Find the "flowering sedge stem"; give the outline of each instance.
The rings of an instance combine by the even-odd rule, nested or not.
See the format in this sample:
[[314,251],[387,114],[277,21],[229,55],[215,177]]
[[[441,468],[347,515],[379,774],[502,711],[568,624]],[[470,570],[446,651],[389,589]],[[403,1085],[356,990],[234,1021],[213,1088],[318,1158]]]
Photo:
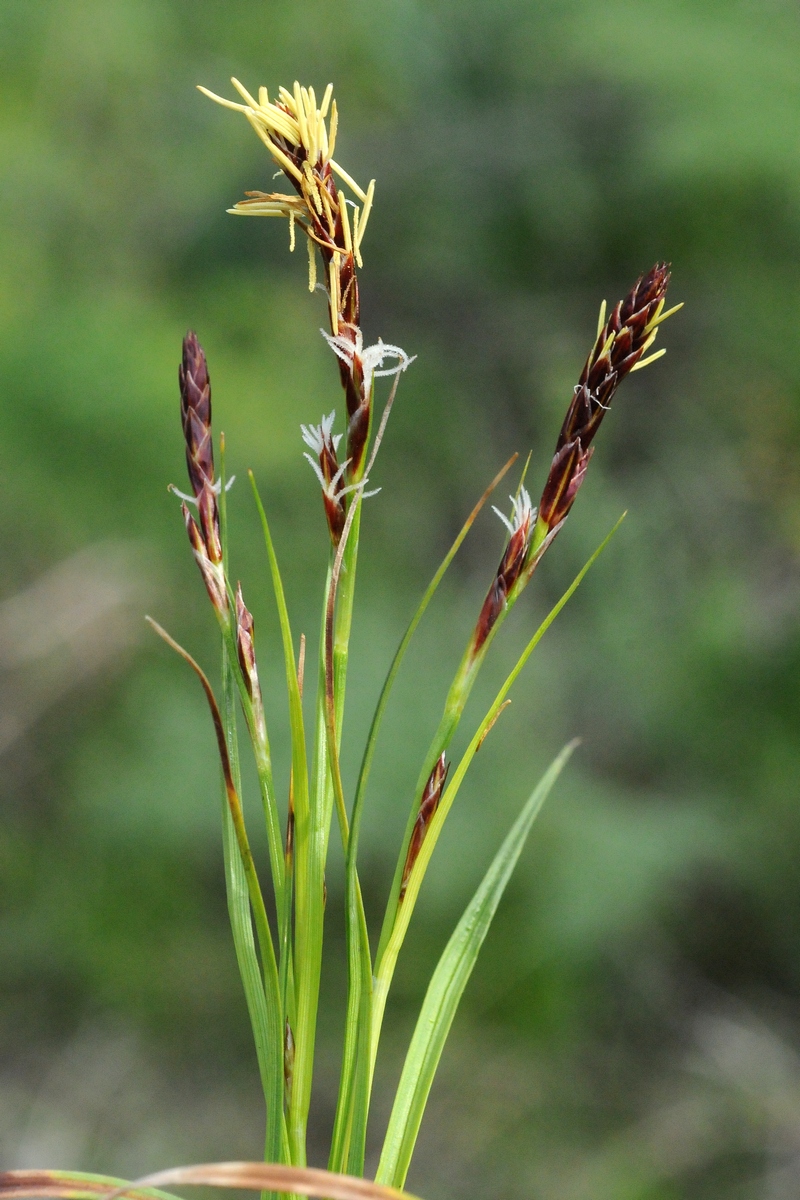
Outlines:
[[489,729],[496,719],[510,689],[544,634],[579,586],[588,571],[611,540],[627,514],[623,513],[614,526],[537,629],[502,686],[464,753],[441,800],[408,878],[403,903],[395,904],[390,931],[383,949],[378,955],[374,980],[370,1059],[373,1071],[377,1052],[386,1001],[400,949],[404,940],[422,882],[445,820],[473,758]]
[[[335,623],[337,590],[345,559],[349,557],[351,581],[354,576],[362,497],[357,491],[351,503],[332,569],[326,604],[324,649],[326,730],[331,778],[348,869],[346,884],[346,924],[348,967],[348,1000],[342,1069],[330,1160],[330,1168],[362,1172],[366,1129],[366,1056],[372,968],[364,907],[350,840],[339,758],[343,704],[336,687],[344,689],[354,586],[350,583],[347,609],[340,608],[336,631],[340,653],[337,681]],[[351,542],[356,550],[347,554]],[[364,1065],[358,1073],[359,1061]]]
[[[366,921],[357,870],[358,839],[350,838],[338,760],[342,728],[347,661],[352,614],[363,491],[379,451],[397,393],[400,376],[396,374],[384,408],[366,468],[361,473],[362,489],[355,492],[346,519],[330,578],[324,625],[324,658],[326,717],[329,745],[333,726],[336,732],[335,745],[331,758],[331,772],[346,859],[346,926],[348,961],[348,1001],[340,1085],[330,1159],[331,1168],[362,1172],[371,1082],[371,1070],[368,1049],[371,1024],[372,965]],[[374,410],[374,380],[370,395],[370,427]],[[342,573],[344,577],[337,609],[337,587]],[[335,636],[334,631],[334,609],[336,613]]]

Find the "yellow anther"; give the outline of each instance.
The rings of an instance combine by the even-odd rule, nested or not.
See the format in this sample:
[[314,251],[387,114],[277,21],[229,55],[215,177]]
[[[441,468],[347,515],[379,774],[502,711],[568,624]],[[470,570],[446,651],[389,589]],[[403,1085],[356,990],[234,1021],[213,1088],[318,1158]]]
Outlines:
[[339,210],[341,218],[345,246],[348,251],[352,250],[352,239],[348,213],[347,210],[347,202],[344,196],[340,193],[339,200]]
[[258,103],[251,95],[245,87],[235,77],[231,77],[231,82],[235,88],[251,108],[256,109],[259,107]]
[[666,348],[662,348],[647,358],[646,359],[642,359],[631,368],[631,372],[641,369],[664,356],[666,353]]
[[[349,174],[334,161],[331,156],[330,163],[331,167],[364,204],[366,203],[367,195],[364,191],[352,178]],[[333,119],[331,124],[333,128]],[[332,145],[331,147],[331,155],[332,153]]]
[[612,330],[609,335],[598,356],[598,357],[602,357],[610,351],[615,339],[615,334]]
[[307,122],[299,83],[295,80],[294,87],[294,98],[297,118],[300,134],[302,146],[307,149],[309,143]]
[[312,109],[311,97],[308,90],[302,86],[300,90],[302,104],[307,131],[308,139],[307,149],[309,158],[312,164],[315,164],[318,156],[318,150],[316,138],[316,118],[315,107]]
[[319,216],[323,215],[322,201],[320,197],[320,192],[315,178],[307,158],[303,163],[303,171],[308,191],[313,199],[314,205]]
[[647,330],[654,329],[661,324],[667,319],[678,311],[684,306],[684,302],[679,303],[667,311],[663,313],[659,311],[663,306],[663,300],[656,314],[647,327]]
[[644,343],[641,350],[641,354],[644,355],[648,350],[655,340],[657,333],[657,329],[654,329],[647,338]]
[[197,89],[206,96],[222,106],[237,111],[247,114],[249,111],[249,107],[219,96],[201,85],[197,85]]
[[356,205],[353,214],[353,243],[355,259],[358,267],[363,269],[363,263],[360,251],[360,235],[359,230],[360,210]]
[[335,147],[336,137],[338,126],[338,110],[335,99],[333,100],[331,110],[328,138],[329,144],[329,157],[332,159]]
[[338,267],[335,260],[330,263],[329,272],[330,288],[329,293],[330,311],[333,336],[338,336],[338,317],[340,300],[339,293],[339,276]]
[[365,232],[373,201],[375,186],[375,179],[370,182],[364,201],[364,205],[359,222],[358,245],[359,250]]
[[335,229],[336,223],[334,218],[329,195],[326,186],[320,186],[320,194],[325,208],[325,212],[327,219],[329,232],[332,240],[335,236]]
[[300,171],[291,160],[269,137],[259,124],[250,114],[246,113],[247,118],[254,130],[270,151],[277,162],[283,170],[293,176],[297,181],[302,183],[303,177]]
[[329,157],[327,132],[324,120],[321,114],[317,112],[317,139],[322,159],[326,161]]

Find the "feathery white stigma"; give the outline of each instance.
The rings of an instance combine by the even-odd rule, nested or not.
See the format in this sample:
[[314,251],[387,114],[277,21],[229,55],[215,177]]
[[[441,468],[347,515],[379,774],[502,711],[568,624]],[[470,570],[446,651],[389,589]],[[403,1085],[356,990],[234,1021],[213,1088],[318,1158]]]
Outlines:
[[[391,344],[385,343],[379,338],[378,342],[365,348],[363,346],[363,334],[359,327],[351,333],[332,335],[321,329],[320,331],[336,355],[352,369],[355,356],[360,358],[362,366],[365,396],[370,394],[373,378],[394,375],[406,370],[417,356],[409,356],[401,347]],[[396,360],[395,365],[387,368],[383,366],[385,359]]]
[[[196,507],[198,506],[198,501],[195,497],[184,493],[173,485],[169,485],[169,489],[172,493],[183,501]],[[222,488],[222,482],[220,477],[211,486],[211,490],[216,496],[220,496]],[[235,482],[236,476],[232,475],[227,481],[225,485],[225,493],[229,491]]]
[[512,515],[511,520],[493,504],[493,510],[501,520],[512,536],[521,528],[526,525],[530,526],[533,522],[536,515],[527,490],[521,486],[519,493],[516,497],[509,495],[512,505]]
[[327,417],[323,416],[318,426],[309,426],[301,424],[300,428],[304,442],[318,455],[328,446],[332,446],[335,455],[343,434],[332,435],[332,428],[336,413],[334,409]]
[[349,458],[343,462],[328,484],[318,463],[309,453],[304,452],[304,456],[311,466],[321,486],[324,495],[333,502],[337,502],[351,492],[362,491],[362,500],[378,494],[380,488],[367,492],[363,490],[368,482],[368,477],[360,481],[343,487],[338,486],[342,479],[345,471],[351,460]]

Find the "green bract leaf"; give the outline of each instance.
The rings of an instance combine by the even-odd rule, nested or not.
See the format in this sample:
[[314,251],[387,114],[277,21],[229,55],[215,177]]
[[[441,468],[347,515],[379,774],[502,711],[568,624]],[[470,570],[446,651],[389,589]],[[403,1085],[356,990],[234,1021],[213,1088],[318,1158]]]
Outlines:
[[429,985],[405,1062],[392,1111],[376,1178],[378,1182],[401,1186],[405,1179],[433,1079],[461,997],[506,886],[520,855],[533,821],[577,743],[570,743],[557,757],[538,784],[506,838],[467,908],[442,955]]

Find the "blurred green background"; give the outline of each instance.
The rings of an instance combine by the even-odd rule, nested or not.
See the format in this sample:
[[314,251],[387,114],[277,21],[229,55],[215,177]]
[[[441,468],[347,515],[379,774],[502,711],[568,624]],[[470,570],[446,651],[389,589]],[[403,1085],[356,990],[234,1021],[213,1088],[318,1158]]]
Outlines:
[[[362,274],[364,329],[419,356],[403,381],[366,513],[346,730],[349,779],[386,666],[419,594],[476,497],[510,452],[532,450],[531,491],[540,485],[604,296],[612,303],[659,257],[675,266],[670,299],[687,305],[662,331],[667,358],[624,384],[572,517],[504,631],[469,709],[469,727],[536,622],[623,509],[631,515],[537,654],[478,760],[436,856],[400,966],[378,1079],[372,1155],[427,977],[462,906],[543,764],[573,735],[583,744],[541,817],[464,999],[431,1101],[408,1187],[431,1198],[796,1197],[800,1160],[800,274],[800,11],[787,0],[666,0],[665,4],[580,0],[298,0],[0,0],[0,525],[3,549],[0,659],[0,1160],[4,1166],[76,1167],[135,1175],[177,1162],[259,1156],[263,1112],[226,919],[218,829],[218,779],[210,726],[196,682],[143,627],[150,610],[212,670],[218,653],[213,620],[167,483],[184,483],[176,376],[182,333],[195,327],[210,357],[217,429],[227,433],[236,570],[255,612],[278,770],[287,763],[278,638],[245,470],[254,467],[268,503],[297,629],[316,635],[327,542],[318,492],[302,456],[298,425],[341,403],[330,353],[319,336],[324,301],[306,291],[305,252],[289,257],[285,225],[225,216],[246,188],[269,189],[272,166],[244,121],[201,98],[196,82],[228,95],[232,73],[250,86],[334,81],[342,118],[338,157],[359,180],[378,179]],[[503,542],[499,522],[486,513],[454,566],[403,672],[374,771],[362,864],[369,909],[376,923],[420,758]],[[338,1066],[343,980],[339,861],[333,855],[314,1156],[324,1162]]]

